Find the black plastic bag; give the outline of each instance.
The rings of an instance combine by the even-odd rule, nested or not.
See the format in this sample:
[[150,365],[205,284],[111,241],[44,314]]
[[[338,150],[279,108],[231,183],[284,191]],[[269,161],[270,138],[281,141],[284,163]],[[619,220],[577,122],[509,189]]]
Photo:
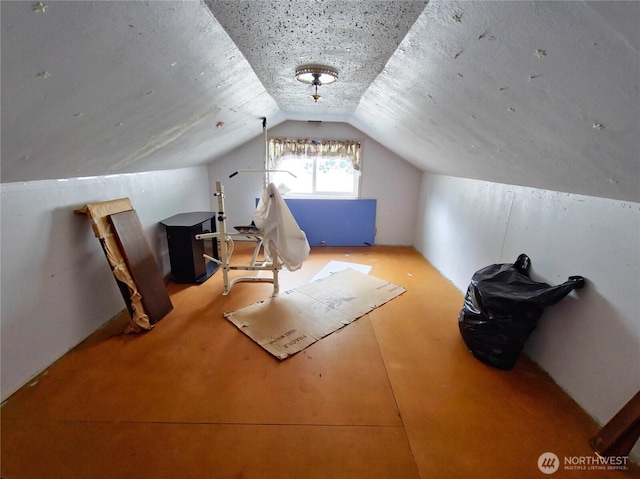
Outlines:
[[513,264],[494,264],[477,271],[472,278],[466,294],[463,308],[458,315],[459,327],[463,340],[474,356],[482,362],[503,370],[509,370],[513,368],[524,346],[525,342],[536,327],[545,307],[555,304],[565,297],[574,289],[582,288],[586,282],[582,276],[572,276],[563,284],[555,286],[529,279],[530,258],[525,254],[521,254]]

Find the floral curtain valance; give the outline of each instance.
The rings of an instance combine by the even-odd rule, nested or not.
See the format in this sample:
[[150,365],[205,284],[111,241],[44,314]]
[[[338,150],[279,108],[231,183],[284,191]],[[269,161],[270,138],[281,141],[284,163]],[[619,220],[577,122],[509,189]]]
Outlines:
[[354,170],[360,171],[361,167],[360,147],[360,143],[356,141],[346,140],[319,140],[297,139],[269,139],[269,158],[271,162],[270,168],[277,168],[278,163],[280,158],[290,155],[297,156],[311,156],[334,157],[340,157],[351,161]]

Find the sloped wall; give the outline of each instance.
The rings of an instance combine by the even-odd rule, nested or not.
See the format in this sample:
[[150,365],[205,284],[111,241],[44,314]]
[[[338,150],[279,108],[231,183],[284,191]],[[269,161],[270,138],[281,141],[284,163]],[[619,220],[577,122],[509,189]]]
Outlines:
[[[415,247],[464,294],[474,272],[484,266],[495,263],[512,263],[520,253],[528,253],[532,262],[532,278],[552,284],[564,282],[571,275],[582,275],[589,281],[584,289],[575,291],[558,304],[547,309],[526,346],[527,354],[550,374],[557,383],[600,423],[605,424],[640,388],[640,293],[640,204],[480,181],[424,174],[421,189]],[[457,318],[451,318],[451,328],[457,328]],[[640,445],[633,452],[640,456]]]
[[178,170],[77,179],[1,184],[1,319],[1,394],[3,400],[54,361],[126,307],[104,254],[86,216],[74,214],[73,210],[87,203],[129,196],[139,217],[163,274],[169,273],[169,261],[164,230],[157,222],[177,213],[196,210],[207,211],[209,207],[207,168],[200,167]]
[[[377,232],[375,239],[375,244],[398,245],[412,245],[417,207],[416,199],[418,195],[422,172],[380,144],[357,129],[345,123],[331,122],[321,122],[286,121],[268,130],[268,138],[280,137],[320,139],[350,139],[360,141],[362,145],[362,176],[360,180],[361,198],[377,200],[376,221]],[[229,175],[240,169],[258,170],[264,168],[265,147],[262,134],[209,165],[209,176],[211,183],[211,192],[215,191],[215,181],[221,181],[225,189],[225,203],[229,225],[248,223],[251,219],[251,215],[255,208],[255,198],[261,197],[263,176],[258,173],[242,173],[229,179]],[[217,208],[216,200],[212,198],[211,208]]]

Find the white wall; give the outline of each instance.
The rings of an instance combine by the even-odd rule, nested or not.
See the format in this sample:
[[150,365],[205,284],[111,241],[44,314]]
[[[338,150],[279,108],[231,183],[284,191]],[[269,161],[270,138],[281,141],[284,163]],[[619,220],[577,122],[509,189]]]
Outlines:
[[209,210],[207,167],[81,179],[35,181],[24,183],[1,184],[1,355],[1,395],[3,400],[95,330],[126,307],[98,240],[94,235],[87,216],[72,213],[74,209],[89,203],[124,197],[130,197],[164,275],[169,272],[168,253],[164,229],[158,222],[177,213]]
[[[411,245],[413,241],[417,207],[416,200],[420,186],[422,172],[355,128],[345,123],[326,122],[316,123],[297,121],[288,121],[268,129],[268,138],[350,139],[360,141],[362,146],[362,176],[360,180],[361,198],[377,200],[376,224],[377,228],[375,243],[383,245]],[[265,153],[264,137],[261,135],[229,153],[225,157],[210,164],[209,171],[211,190],[215,191],[215,181],[222,181],[225,189],[225,203],[229,226],[249,223],[255,207],[255,198],[261,196],[263,176],[257,173],[242,173],[230,179],[229,175],[240,169],[263,169]],[[217,209],[217,203],[212,198],[212,208]]]
[[[575,291],[556,305],[548,308],[526,346],[527,353],[596,420],[604,425],[640,388],[640,217],[640,204],[473,180],[424,174],[421,189],[415,247],[464,294],[474,271],[493,263],[512,263],[520,253],[528,253],[532,262],[531,277],[554,285],[565,281],[571,275],[583,275],[588,281],[584,289]],[[640,454],[640,446],[636,446],[633,453]],[[452,318],[452,327],[457,327],[456,318]]]

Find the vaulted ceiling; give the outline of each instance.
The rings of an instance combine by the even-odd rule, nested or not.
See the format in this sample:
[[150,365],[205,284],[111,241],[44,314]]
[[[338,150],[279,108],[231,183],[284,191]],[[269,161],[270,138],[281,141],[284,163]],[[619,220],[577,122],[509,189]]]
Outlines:
[[[261,133],[261,116],[272,126],[286,120],[316,120],[348,122],[423,171],[640,202],[640,2],[512,1],[305,0],[109,1],[1,1],[1,27],[1,179],[3,183],[169,169],[209,163]],[[310,97],[311,87],[294,80],[295,67],[309,63],[322,63],[338,69],[339,81],[319,88],[322,98],[316,104]]]

